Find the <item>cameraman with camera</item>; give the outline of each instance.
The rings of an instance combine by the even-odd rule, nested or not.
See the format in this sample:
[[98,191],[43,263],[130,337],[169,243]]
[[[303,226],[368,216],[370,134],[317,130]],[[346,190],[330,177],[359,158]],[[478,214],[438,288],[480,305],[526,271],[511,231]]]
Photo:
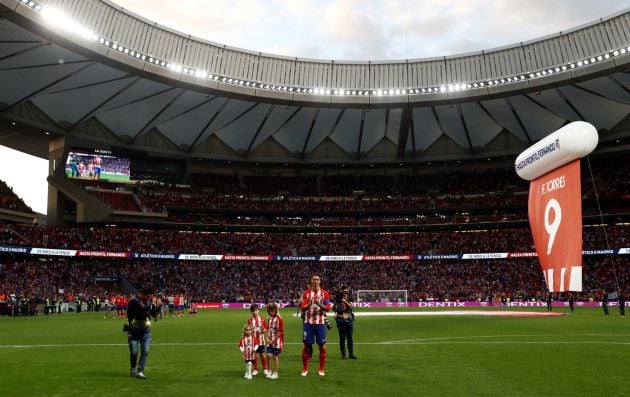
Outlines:
[[341,355],[341,359],[346,359],[346,340],[347,338],[348,358],[353,359],[358,359],[354,354],[353,345],[353,332],[354,314],[352,309],[352,305],[349,300],[349,290],[347,286],[343,285],[335,296],[334,306],[335,312],[335,319],[339,334],[339,339]]
[[[130,376],[140,379],[146,379],[144,372],[151,342],[151,316],[157,321],[157,317],[160,311],[161,303],[160,299],[151,297],[152,290],[144,289],[132,297],[128,303],[127,315],[128,323],[123,327],[123,331],[127,331],[130,356],[130,361],[131,367],[130,372]],[[139,351],[140,349],[140,358],[136,369],[136,366]]]

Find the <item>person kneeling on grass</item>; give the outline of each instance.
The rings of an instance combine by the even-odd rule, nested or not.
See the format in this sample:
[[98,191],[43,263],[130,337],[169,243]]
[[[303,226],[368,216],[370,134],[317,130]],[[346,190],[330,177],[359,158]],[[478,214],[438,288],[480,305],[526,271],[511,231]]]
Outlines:
[[278,379],[279,361],[279,356],[282,351],[284,343],[284,327],[283,320],[278,313],[278,304],[272,303],[267,306],[267,312],[269,316],[267,323],[267,359],[269,371],[266,377],[270,379]]

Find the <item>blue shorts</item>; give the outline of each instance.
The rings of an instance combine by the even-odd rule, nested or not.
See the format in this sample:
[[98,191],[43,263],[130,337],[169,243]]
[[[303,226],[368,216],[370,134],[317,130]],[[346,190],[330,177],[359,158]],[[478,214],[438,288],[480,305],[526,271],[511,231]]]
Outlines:
[[303,323],[303,342],[306,344],[311,344],[316,343],[319,345],[326,343],[326,329],[324,324],[311,324]]
[[256,351],[256,353],[265,353],[265,346],[263,345],[259,345]]
[[270,346],[267,346],[267,354],[269,355],[278,356],[282,351],[282,349],[278,348],[274,348]]

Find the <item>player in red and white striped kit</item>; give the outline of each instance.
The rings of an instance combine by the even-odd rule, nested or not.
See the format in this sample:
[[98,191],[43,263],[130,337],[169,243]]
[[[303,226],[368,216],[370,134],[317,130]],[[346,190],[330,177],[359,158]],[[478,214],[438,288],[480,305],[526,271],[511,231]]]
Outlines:
[[267,312],[269,316],[267,324],[268,325],[267,334],[267,350],[269,370],[267,378],[272,379],[278,379],[279,361],[279,356],[282,351],[284,344],[284,326],[282,317],[278,314],[278,305],[274,303],[270,303],[267,307]]
[[[252,315],[248,320],[248,324],[252,325],[254,332],[254,336],[258,342],[258,348],[257,353],[259,353],[260,358],[262,362],[264,375],[268,375],[268,369],[267,362],[265,354],[265,333],[267,329],[267,324],[264,317],[259,315],[259,307],[257,303],[253,303],[250,308]],[[258,375],[258,364],[257,355],[253,364],[253,370],[252,375]]]
[[256,355],[256,351],[258,347],[258,343],[256,339],[253,334],[254,330],[251,324],[245,324],[243,329],[243,333],[239,341],[239,348],[243,355],[246,365],[246,371],[244,377],[248,379],[252,379],[252,363],[254,362]]
[[302,353],[303,369],[301,375],[305,377],[308,373],[308,363],[312,349],[312,344],[317,343],[319,347],[319,376],[325,376],[325,364],[327,355],[326,346],[326,312],[329,312],[331,308],[329,293],[320,287],[321,279],[319,275],[312,275],[310,289],[306,290],[302,295],[301,309],[304,314],[303,335],[304,345]]

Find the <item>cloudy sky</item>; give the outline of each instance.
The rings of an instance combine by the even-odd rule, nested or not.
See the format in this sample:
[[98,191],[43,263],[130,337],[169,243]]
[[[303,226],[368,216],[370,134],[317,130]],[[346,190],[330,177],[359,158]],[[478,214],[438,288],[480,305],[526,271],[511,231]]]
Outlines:
[[[610,15],[630,7],[630,0],[381,0],[116,0],[112,0],[122,7],[168,27],[221,44],[262,52],[307,58],[346,60],[372,60],[425,58],[471,52],[517,43],[557,33]],[[46,213],[47,186],[46,182],[47,164],[45,160],[26,157],[0,146],[0,178],[6,182],[37,212]],[[11,169],[16,164],[27,165],[18,173]]]

